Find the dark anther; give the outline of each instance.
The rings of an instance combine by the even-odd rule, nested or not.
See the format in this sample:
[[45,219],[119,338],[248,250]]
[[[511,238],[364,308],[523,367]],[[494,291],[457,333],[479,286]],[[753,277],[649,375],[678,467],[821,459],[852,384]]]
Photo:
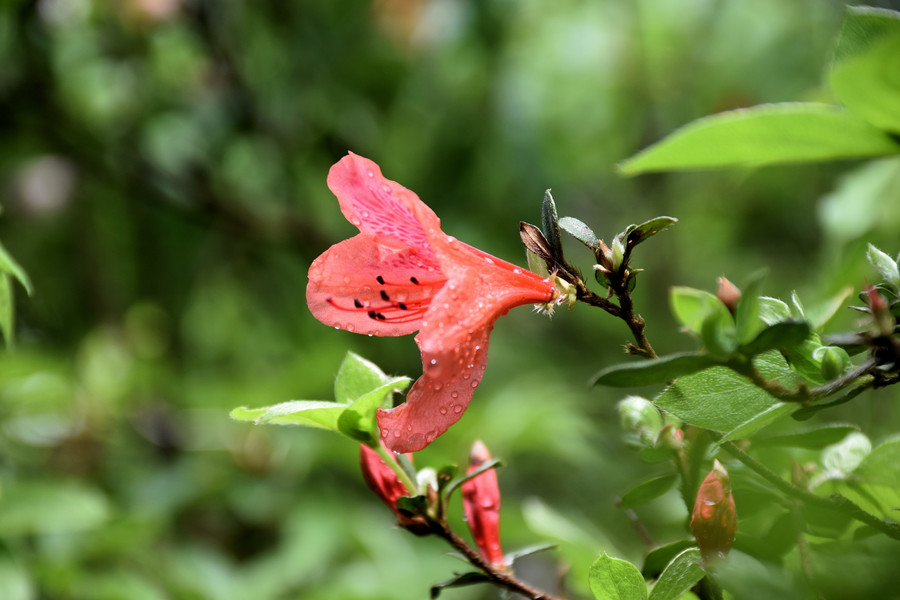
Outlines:
[[419,286],[419,282],[416,277],[410,277],[410,281],[414,284]]
[[364,307],[362,303],[359,299],[354,298],[354,305],[355,307],[360,309]]
[[401,310],[406,310],[408,309],[405,303],[401,302],[396,303]]
[[376,279],[380,285],[384,285],[385,283],[384,278],[380,275],[376,277]]
[[388,295],[384,290],[380,290],[380,295],[383,300],[387,302],[388,301],[390,301],[390,299]]
[[382,321],[386,320],[386,317],[381,313],[377,313],[376,311],[375,316],[375,318]]
[[376,319],[378,313],[377,313],[374,311],[368,311],[367,316],[372,319]]

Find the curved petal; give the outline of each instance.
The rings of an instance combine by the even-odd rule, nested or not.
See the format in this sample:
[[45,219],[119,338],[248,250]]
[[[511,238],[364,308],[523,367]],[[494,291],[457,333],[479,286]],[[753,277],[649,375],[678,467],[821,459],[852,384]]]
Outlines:
[[396,336],[409,334],[421,329],[422,319],[432,298],[445,282],[429,254],[410,247],[393,248],[377,243],[370,235],[360,234],[330,248],[313,262],[308,273],[309,281],[306,294],[309,309],[317,319],[327,325],[353,332],[385,336]]
[[395,452],[415,452],[425,447],[461,418],[482,378],[487,362],[489,334],[493,326],[492,320],[470,336],[465,344],[460,343],[447,348],[440,348],[438,352],[422,350],[424,373],[415,383],[407,395],[406,402],[392,409],[382,409],[378,411],[378,422],[385,447]]
[[440,221],[433,211],[422,202],[415,193],[395,182],[384,177],[378,165],[369,159],[350,153],[330,168],[327,180],[328,186],[337,197],[342,211],[346,218],[362,232],[378,239],[389,238],[407,246],[419,249],[423,253],[430,252],[426,235],[440,231]]

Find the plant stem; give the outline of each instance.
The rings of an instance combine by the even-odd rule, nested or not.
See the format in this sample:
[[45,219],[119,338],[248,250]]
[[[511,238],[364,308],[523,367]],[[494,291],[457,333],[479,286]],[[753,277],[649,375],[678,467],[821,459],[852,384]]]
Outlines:
[[516,579],[514,575],[487,562],[461,538],[454,532],[450,528],[445,521],[432,523],[434,533],[445,540],[457,550],[464,555],[467,560],[486,575],[493,584],[522,595],[531,600],[562,600],[561,598],[536,589],[526,583]]
[[419,494],[419,490],[418,485],[398,462],[395,457],[393,452],[388,451],[382,444],[378,443],[373,449],[376,453],[395,473],[407,489],[412,497]]
[[846,497],[836,494],[826,497],[816,495],[786,481],[761,463],[729,441],[720,445],[729,453],[746,466],[761,476],[781,492],[808,505],[815,506],[843,513],[858,521],[868,525],[894,539],[900,540],[900,524],[882,520],[864,510]]

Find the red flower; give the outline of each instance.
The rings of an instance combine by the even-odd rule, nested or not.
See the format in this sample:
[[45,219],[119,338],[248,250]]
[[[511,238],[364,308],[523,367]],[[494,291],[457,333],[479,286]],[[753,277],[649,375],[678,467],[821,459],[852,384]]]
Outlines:
[[[463,505],[467,523],[482,557],[492,565],[505,568],[505,561],[500,542],[499,520],[500,502],[500,493],[495,469],[489,469],[462,484]],[[485,463],[491,460],[490,452],[479,439],[473,445],[470,455],[470,463],[467,472],[472,473]]]
[[698,491],[690,523],[691,530],[694,534],[704,560],[709,562],[724,558],[732,547],[735,537],[737,524],[735,503],[731,491],[728,473],[718,460],[714,460],[713,468],[702,482]]
[[351,153],[330,168],[327,184],[338,199],[344,215],[361,233],[328,249],[310,266],[306,300],[313,315],[325,324],[353,332],[392,337],[420,331],[416,337],[423,361],[423,374],[408,392],[405,404],[377,413],[384,445],[396,452],[420,451],[461,417],[482,377],[487,361],[488,337],[496,319],[517,305],[550,303],[554,296],[554,282],[455,240],[441,231],[439,218],[413,192],[383,177],[376,163]]

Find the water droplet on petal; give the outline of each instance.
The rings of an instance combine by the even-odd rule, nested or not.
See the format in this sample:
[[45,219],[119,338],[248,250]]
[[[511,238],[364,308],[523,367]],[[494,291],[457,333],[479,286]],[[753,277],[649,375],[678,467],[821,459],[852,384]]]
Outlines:
[[435,391],[439,391],[443,388],[443,383],[440,381],[435,381],[432,386],[433,390]]
[[456,241],[456,238],[452,236],[448,235],[446,236],[446,240],[448,243],[452,243]]
[[517,268],[516,268],[512,270],[515,275],[517,275],[521,274],[521,270]]
[[473,363],[469,363],[467,366],[467,369],[471,369],[474,368],[475,365]]
[[406,429],[407,429],[408,432],[412,432],[413,428],[411,424],[408,424]]
[[351,280],[349,276],[344,276],[343,279],[344,284],[349,284]]
[[360,226],[362,222],[360,218],[353,216],[350,220],[351,224],[358,227]]
[[472,388],[476,388],[478,385],[478,381],[473,380],[471,383]]
[[349,332],[355,332],[355,327],[351,324],[347,324],[346,326],[346,330]]
[[368,177],[374,177],[374,172],[372,170],[368,170],[367,173]]
[[489,264],[489,265],[493,265],[495,264],[491,257],[485,257],[485,262]]
[[476,352],[479,351],[480,351],[481,347],[480,345],[476,345],[475,348],[474,348]]
[[397,438],[401,437],[401,432],[395,430],[394,433],[394,437]]
[[448,410],[446,406],[441,406],[439,410],[440,414],[445,415],[448,413]]
[[389,193],[391,192],[391,188],[390,185],[386,184],[382,184],[382,188],[384,192]]
[[459,397],[459,393],[457,391],[453,391],[451,394],[451,396],[453,399],[457,399]]
[[386,430],[382,430],[381,433],[381,437],[383,438],[387,438],[388,436],[388,431]]
[[453,408],[453,412],[456,414],[460,414],[463,410],[463,409],[462,405],[454,405]]

